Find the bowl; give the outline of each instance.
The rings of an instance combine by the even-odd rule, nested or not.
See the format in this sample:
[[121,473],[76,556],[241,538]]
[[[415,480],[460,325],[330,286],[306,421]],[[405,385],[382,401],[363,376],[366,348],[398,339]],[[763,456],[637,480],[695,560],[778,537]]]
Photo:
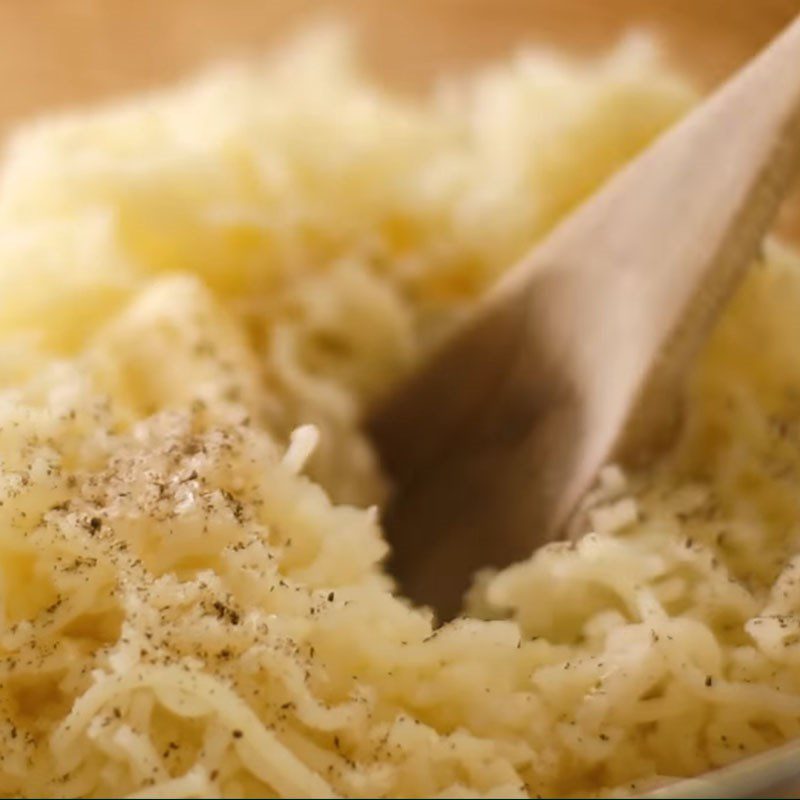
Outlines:
[[[25,0],[4,0],[0,5],[0,70],[7,78],[0,96],[0,138],[18,121],[47,110],[75,106],[159,85],[188,73],[211,60],[257,54],[307,20],[327,16],[348,19],[361,35],[368,61],[390,83],[407,90],[418,91],[437,73],[458,71],[500,56],[523,42],[542,43],[581,53],[597,52],[609,46],[629,28],[646,27],[656,31],[670,60],[693,77],[702,90],[710,90],[754,53],[800,11],[800,0],[513,0],[181,0],[51,0],[35,3]],[[799,740],[695,778],[679,781],[647,795],[652,798],[689,797],[800,797],[800,744]],[[783,209],[778,229],[786,236],[800,242],[800,198],[796,192]]]

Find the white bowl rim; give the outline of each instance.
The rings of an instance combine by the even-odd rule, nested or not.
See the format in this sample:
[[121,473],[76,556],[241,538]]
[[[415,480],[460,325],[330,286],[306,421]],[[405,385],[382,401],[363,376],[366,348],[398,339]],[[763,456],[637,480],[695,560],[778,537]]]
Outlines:
[[677,780],[643,796],[658,799],[676,798],[767,797],[800,797],[800,738],[780,746],[693,778]]

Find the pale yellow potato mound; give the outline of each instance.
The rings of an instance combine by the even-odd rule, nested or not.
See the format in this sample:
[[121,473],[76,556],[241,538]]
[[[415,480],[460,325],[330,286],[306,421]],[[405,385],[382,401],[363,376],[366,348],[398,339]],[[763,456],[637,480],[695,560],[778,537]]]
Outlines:
[[686,428],[674,452],[648,474],[626,477],[611,467],[587,502],[591,531],[578,546],[552,545],[495,577],[483,576],[470,602],[488,620],[462,619],[436,630],[430,614],[395,595],[381,564],[387,553],[375,506],[388,491],[368,442],[357,426],[363,410],[459,320],[485,286],[601,181],[689,107],[694,95],[642,42],[630,41],[603,60],[581,65],[530,52],[418,102],[390,95],[363,76],[341,36],[316,34],[269,63],[218,70],[187,86],[94,112],[44,121],[21,131],[6,154],[0,195],[0,796],[63,797],[537,796],[638,791],[766,749],[800,733],[800,266],[776,247],[749,277],[708,346],[691,385]]

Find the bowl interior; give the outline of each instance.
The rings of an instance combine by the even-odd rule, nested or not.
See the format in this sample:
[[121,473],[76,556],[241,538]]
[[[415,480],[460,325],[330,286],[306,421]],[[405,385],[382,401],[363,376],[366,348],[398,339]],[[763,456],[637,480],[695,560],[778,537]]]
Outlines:
[[[51,0],[37,4],[26,0],[4,0],[0,5],[0,72],[8,77],[0,94],[0,138],[19,120],[51,109],[72,106],[161,84],[216,59],[258,53],[305,21],[328,17],[347,19],[360,33],[368,61],[391,83],[406,89],[419,89],[440,71],[457,71],[499,56],[523,42],[539,42],[585,53],[603,50],[631,27],[650,27],[662,38],[670,60],[690,73],[702,88],[711,88],[759,49],[779,29],[800,12],[800,0],[596,0],[372,0],[136,0]],[[770,796],[800,797],[800,779],[791,780],[800,770],[800,742],[791,744],[709,775],[668,787],[652,795],[662,797]],[[780,225],[781,232],[800,242],[800,192],[785,207]]]

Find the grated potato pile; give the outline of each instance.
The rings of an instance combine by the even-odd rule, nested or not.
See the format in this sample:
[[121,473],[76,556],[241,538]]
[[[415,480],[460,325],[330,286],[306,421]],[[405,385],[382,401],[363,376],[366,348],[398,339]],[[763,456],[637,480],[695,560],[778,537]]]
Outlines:
[[577,546],[556,543],[496,576],[483,576],[470,598],[475,616],[436,629],[430,614],[393,594],[376,507],[388,490],[358,422],[364,408],[456,324],[482,289],[602,180],[687,109],[695,96],[644,41],[630,40],[602,60],[581,64],[531,51],[416,101],[389,94],[364,75],[345,36],[316,32],[265,63],[219,69],[191,84],[89,113],[46,120],[22,130],[9,147],[0,180],[0,795],[7,797],[517,797],[638,792],[760,751],[800,734],[800,259],[775,245],[753,270],[708,345],[691,384],[688,423],[676,449],[646,474],[627,476],[610,467],[586,502],[592,530]]

